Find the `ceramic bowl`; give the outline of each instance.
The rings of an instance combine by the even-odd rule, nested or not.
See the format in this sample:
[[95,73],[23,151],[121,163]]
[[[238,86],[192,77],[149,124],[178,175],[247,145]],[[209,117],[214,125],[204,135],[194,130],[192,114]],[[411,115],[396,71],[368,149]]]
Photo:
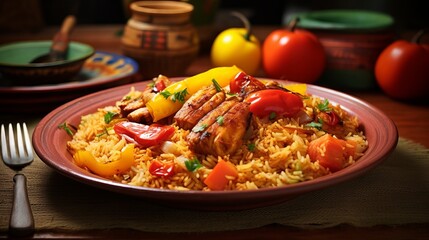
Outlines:
[[393,29],[394,19],[390,16],[386,14],[378,12],[358,10],[323,10],[296,14],[299,19],[298,28],[304,29],[312,32],[318,37],[326,52],[327,60],[327,66],[318,83],[328,87],[343,90],[364,90],[373,89],[377,86],[374,75],[374,67],[377,59],[382,50],[386,47],[394,40],[395,36]]
[[51,41],[27,41],[23,42],[18,42],[0,46],[0,72],[3,78],[14,81],[12,85],[21,86],[26,85],[30,86],[48,84],[67,82],[79,73],[86,59],[87,59],[94,54],[94,49],[89,45],[77,42],[70,42],[66,60],[44,63],[31,63],[32,60],[40,56],[48,53],[51,45]]

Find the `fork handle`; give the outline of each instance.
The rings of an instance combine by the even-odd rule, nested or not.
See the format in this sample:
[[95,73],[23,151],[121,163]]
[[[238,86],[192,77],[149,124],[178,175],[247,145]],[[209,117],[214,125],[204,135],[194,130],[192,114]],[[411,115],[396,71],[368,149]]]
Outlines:
[[9,227],[9,234],[16,236],[26,236],[30,235],[34,233],[34,220],[28,196],[27,189],[27,180],[25,175],[17,173],[13,178],[14,182],[14,193],[12,210],[10,218]]

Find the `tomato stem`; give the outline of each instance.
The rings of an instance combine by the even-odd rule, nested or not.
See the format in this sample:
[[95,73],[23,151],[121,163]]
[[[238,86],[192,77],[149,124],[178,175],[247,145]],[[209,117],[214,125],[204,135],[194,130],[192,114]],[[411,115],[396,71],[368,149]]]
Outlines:
[[231,12],[231,15],[236,17],[240,19],[242,23],[243,23],[246,30],[246,35],[245,33],[244,37],[246,41],[250,41],[251,35],[251,25],[247,18],[241,13],[236,11],[232,11],[234,12]]
[[287,29],[288,30],[292,32],[294,31],[300,19],[297,17],[293,18],[289,23]]
[[424,34],[426,31],[426,29],[422,29],[419,31],[412,37],[411,42],[413,43],[417,43],[417,44],[419,43],[421,38]]

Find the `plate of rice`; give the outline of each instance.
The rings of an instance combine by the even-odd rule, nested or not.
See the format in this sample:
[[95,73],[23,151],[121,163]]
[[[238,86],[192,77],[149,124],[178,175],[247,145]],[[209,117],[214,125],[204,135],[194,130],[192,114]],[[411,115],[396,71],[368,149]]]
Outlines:
[[233,210],[254,208],[280,203],[299,195],[334,185],[359,176],[383,161],[396,147],[398,136],[395,124],[381,111],[367,103],[344,93],[318,86],[280,80],[255,78],[232,68],[216,68],[188,78],[169,78],[161,75],[153,80],[125,85],[105,90],[76,99],[57,108],[44,117],[36,127],[33,134],[34,149],[43,162],[65,176],[88,185],[119,193],[131,195],[177,207],[208,210]]

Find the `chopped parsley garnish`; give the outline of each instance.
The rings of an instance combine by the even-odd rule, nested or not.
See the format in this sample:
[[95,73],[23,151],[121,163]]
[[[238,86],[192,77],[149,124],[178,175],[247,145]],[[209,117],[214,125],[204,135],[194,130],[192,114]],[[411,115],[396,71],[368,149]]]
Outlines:
[[116,113],[108,111],[104,116],[104,121],[106,124],[110,123],[113,119],[114,117],[118,115],[118,113]]
[[58,126],[59,130],[60,129],[66,130],[65,131],[69,136],[73,137],[74,134],[70,127],[72,127],[72,126],[65,122],[59,125]]
[[195,158],[191,160],[187,160],[184,162],[186,167],[188,171],[193,172],[199,168],[203,166],[202,165],[197,158]]
[[269,115],[269,120],[272,120],[276,118],[277,116],[278,115],[274,112],[271,112]]
[[185,98],[188,93],[187,90],[187,88],[186,88],[181,91],[176,92],[174,93],[170,93],[168,90],[164,90],[159,93],[163,96],[163,97],[167,99],[168,98],[171,96],[171,101],[175,102],[177,101],[181,102],[185,102]]
[[159,93],[166,99],[167,99],[173,94],[168,91],[168,90],[164,90]]
[[216,121],[221,127],[224,123],[224,117],[223,116],[218,116],[216,119]]
[[308,127],[312,127],[317,129],[320,130],[322,129],[322,125],[323,123],[320,119],[319,122],[311,122],[305,125]]
[[212,79],[212,81],[214,85],[217,92],[221,92],[222,90],[222,88],[219,84],[215,79]]
[[332,110],[331,109],[329,106],[329,100],[327,99],[326,98],[323,102],[323,103],[318,104],[317,107],[320,111],[324,112],[328,112]]
[[251,152],[253,152],[254,151],[256,146],[255,143],[250,143],[247,145],[247,149]]
[[208,126],[206,125],[208,124],[201,124],[203,125],[196,126],[191,130],[196,133],[204,131]]
[[129,101],[127,100],[131,100],[131,96],[128,95],[124,97],[124,100]]
[[185,98],[188,93],[187,90],[187,88],[186,88],[181,91],[175,92],[171,98],[172,101],[174,102],[178,101],[181,102],[185,102]]

